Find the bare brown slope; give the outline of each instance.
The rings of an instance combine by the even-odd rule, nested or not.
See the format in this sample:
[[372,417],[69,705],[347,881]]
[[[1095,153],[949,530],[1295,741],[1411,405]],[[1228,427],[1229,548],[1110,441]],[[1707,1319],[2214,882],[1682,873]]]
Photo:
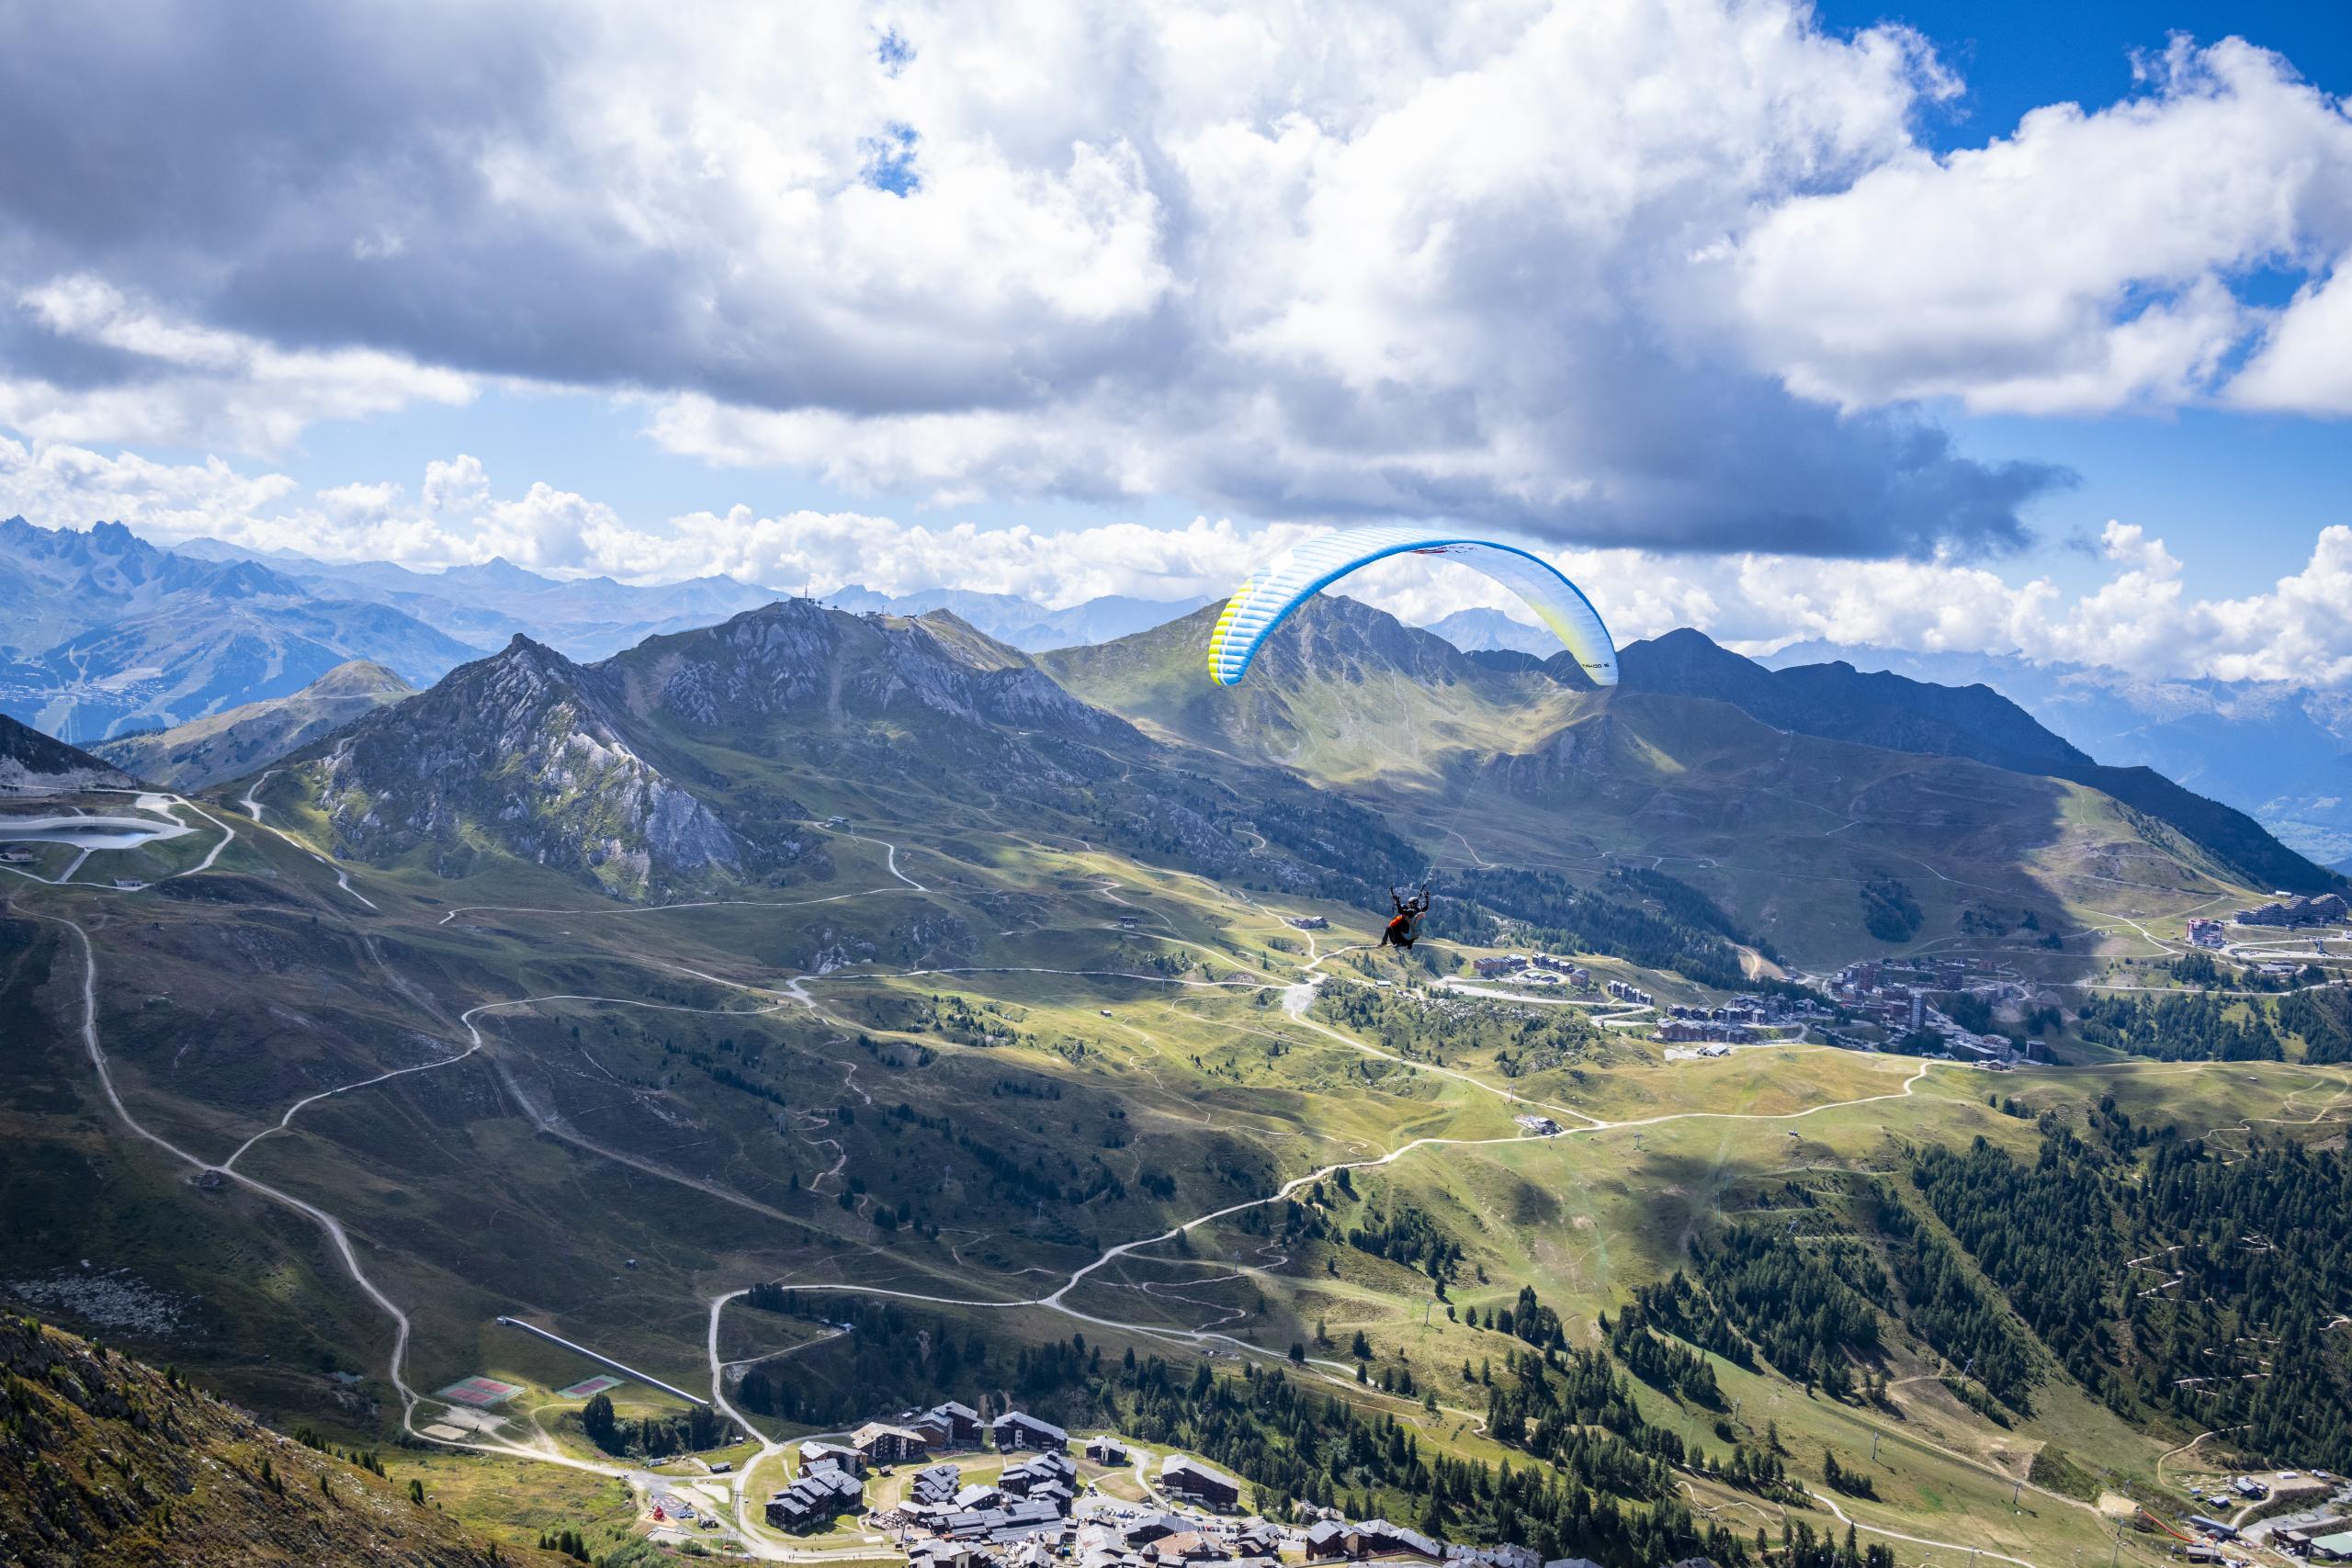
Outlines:
[[144,1364],[24,1317],[0,1317],[0,1568],[178,1568],[187,1564],[291,1565],[317,1568],[394,1564],[415,1568],[482,1568],[491,1562],[554,1564],[570,1561],[543,1553],[490,1549],[430,1505],[421,1506],[368,1470],[291,1441],[254,1418]]

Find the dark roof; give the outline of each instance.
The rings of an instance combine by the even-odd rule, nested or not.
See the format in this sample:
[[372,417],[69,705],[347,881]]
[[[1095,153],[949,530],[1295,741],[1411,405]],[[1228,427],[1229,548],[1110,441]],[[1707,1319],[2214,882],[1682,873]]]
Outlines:
[[1229,1492],[1238,1496],[1242,1484],[1238,1480],[1209,1466],[1181,1455],[1170,1455],[1159,1469],[1162,1484],[1179,1487],[1205,1485],[1220,1492]]

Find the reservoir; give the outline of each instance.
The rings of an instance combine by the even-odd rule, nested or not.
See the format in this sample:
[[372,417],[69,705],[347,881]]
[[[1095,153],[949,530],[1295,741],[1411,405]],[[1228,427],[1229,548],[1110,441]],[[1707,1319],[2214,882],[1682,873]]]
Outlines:
[[79,815],[57,816],[0,816],[0,841],[62,842],[84,850],[118,850],[136,847],[151,841],[180,836],[194,830],[186,824],[150,818]]

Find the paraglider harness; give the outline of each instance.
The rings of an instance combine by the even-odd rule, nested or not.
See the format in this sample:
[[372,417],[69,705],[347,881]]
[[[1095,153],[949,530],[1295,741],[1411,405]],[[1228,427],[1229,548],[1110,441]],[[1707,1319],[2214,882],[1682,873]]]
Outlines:
[[1396,913],[1384,931],[1380,945],[1409,950],[1417,941],[1419,922],[1430,908],[1430,899],[1428,886],[1424,885],[1414,898],[1402,898],[1392,886],[1391,897]]

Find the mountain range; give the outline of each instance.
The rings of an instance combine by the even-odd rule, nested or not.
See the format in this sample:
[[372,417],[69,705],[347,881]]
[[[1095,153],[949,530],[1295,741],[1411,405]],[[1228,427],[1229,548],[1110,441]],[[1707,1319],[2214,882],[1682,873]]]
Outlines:
[[[1250,678],[1230,690],[1210,686],[1195,668],[1214,610],[1125,639],[1046,655],[1046,665],[1077,692],[1168,736],[1223,751],[1291,764],[1334,782],[1446,777],[1462,754],[1532,752],[1595,709],[1583,673],[1555,648],[1549,660],[1506,650],[1463,653],[1448,641],[1349,600],[1324,595],[1300,610],[1268,646]],[[2165,824],[2251,884],[2304,890],[2334,886],[2335,876],[2281,845],[2249,817],[2189,792],[2149,769],[2104,766],[1986,686],[1947,687],[1889,674],[1862,675],[1842,663],[1770,671],[1687,628],[1621,649],[1622,694],[1641,693],[1724,704],[1776,730],[1894,751],[1965,760],[2008,773],[2079,783]]]
[[2290,683],[2146,677],[2101,667],[1975,653],[1918,653],[1883,648],[1809,642],[1789,646],[1766,661],[1778,668],[1832,660],[1948,684],[1983,682],[2015,701],[2052,730],[2111,764],[2149,767],[2179,784],[2248,813],[2291,847],[2312,858],[2352,872],[2352,694]]
[[2279,842],[2252,817],[2191,792],[2150,767],[2103,765],[1987,685],[1944,686],[1887,672],[1863,673],[1845,662],[1795,665],[1770,671],[1697,633],[1685,628],[1623,650],[1623,680],[1634,688],[1724,699],[1774,726],[1896,750],[1969,758],[2010,771],[2041,774],[2084,784],[2176,828],[2255,884],[2305,892],[2332,886],[2337,878]]
[[[1758,661],[1775,671],[1842,664],[1853,671],[1889,674],[1949,687],[1984,686],[2000,694],[2064,741],[2115,768],[2143,767],[2251,817],[2301,855],[2352,873],[2352,693],[2278,682],[2238,682],[2149,676],[2105,667],[1975,652],[1930,652],[1810,640],[1788,645]],[[1466,651],[1498,649],[1548,654],[1554,643],[1548,633],[1494,610],[1476,609],[1452,614],[1428,627]]]
[[827,880],[834,874],[827,819],[895,816],[1067,833],[1246,886],[1320,889],[1355,899],[1437,861],[1551,854],[1597,866],[1635,857],[1699,883],[1754,929],[1808,956],[1850,950],[1870,911],[1846,889],[1883,882],[1917,885],[1928,921],[1998,931],[2064,922],[2048,865],[2137,854],[2153,882],[2317,890],[2338,882],[2244,817],[2145,769],[2104,766],[1986,687],[1949,688],[1835,664],[1772,671],[1686,629],[1622,649],[1622,686],[1596,692],[1571,660],[1492,650],[1473,654],[1355,601],[1323,595],[1287,622],[1238,688],[1203,679],[1197,655],[1213,609],[1114,640],[1033,657],[940,610],[911,617],[785,600],[586,663],[524,636],[413,695],[391,671],[351,666],[301,694],[108,745],[111,761],[181,788],[274,775],[263,799],[322,824],[339,857],[462,878],[509,857],[639,900]]
[[[500,559],[429,575],[383,562],[331,565],[281,551],[268,558],[212,541],[160,551],[117,525],[53,532],[15,519],[0,525],[0,598],[21,646],[0,649],[0,710],[68,739],[88,739],[128,773],[189,789],[243,775],[378,705],[430,683],[496,638],[537,649],[563,669],[652,657],[642,650],[775,605],[771,590],[718,577],[647,588],[600,578],[558,581]],[[2178,830],[2250,883],[2300,889],[2323,884],[2311,858],[2352,861],[2352,702],[2293,689],[2126,681],[2110,672],[1856,649],[1856,659],[1947,677],[1931,681],[1792,648],[1766,668],[1686,629],[1625,649],[1626,689],[1724,702],[1775,728],[1918,754],[1955,757],[2087,785]],[[827,615],[930,626],[938,611],[1003,655],[1050,649],[1036,670],[1165,742],[1293,769],[1330,784],[1416,775],[1433,788],[1460,752],[1508,752],[1566,722],[1580,691],[1538,634],[1493,611],[1461,612],[1427,633],[1326,597],[1270,650],[1264,675],[1230,693],[1213,691],[1192,666],[1211,606],[1110,596],[1053,613],[1013,596],[943,589],[891,597],[854,586],[829,596]],[[658,743],[638,756],[652,794],[621,813],[634,826],[684,853],[764,876],[783,864],[741,832],[724,843],[662,803]],[[622,884],[640,887],[655,863],[629,851]],[[604,700],[581,685],[583,720]]]
[[[288,550],[258,552],[209,539],[158,551],[115,525],[53,532],[14,519],[0,524],[0,609],[8,615],[10,644],[0,647],[0,710],[66,739],[90,743],[288,697],[353,659],[373,662],[418,685],[519,634],[580,661],[608,658],[650,637],[705,626],[788,595],[721,576],[659,585],[548,577],[501,559],[427,573],[385,562],[328,563]],[[2116,670],[1983,655],[1798,643],[1760,661],[1773,671],[1845,664],[1852,675],[1885,673],[1942,687],[1988,686],[2075,753],[2043,758],[2068,778],[2086,766],[2144,769],[2253,818],[2301,856],[2352,870],[2352,694],[2280,683],[2142,678]],[[842,611],[910,616],[943,609],[998,641],[1032,653],[1110,643],[1177,621],[1212,601],[1104,596],[1055,611],[1016,595],[941,588],[890,596],[854,584],[823,597]],[[1494,609],[1448,615],[1427,628],[1466,654],[1553,652],[1549,635]],[[2112,776],[2108,783],[2153,809],[2158,785]],[[1835,674],[1821,678],[1865,708],[1883,698]],[[1943,722],[1912,713],[1905,725]],[[1767,687],[1748,694],[1770,709]],[[2163,813],[2191,809],[2172,798]]]
[[1025,654],[938,610],[921,617],[856,615],[797,599],[743,612],[715,626],[649,639],[625,653],[587,665],[519,635],[500,654],[460,667],[423,694],[373,711],[288,757],[274,791],[300,793],[325,816],[337,854],[379,864],[420,863],[446,875],[466,874],[491,844],[521,860],[591,879],[619,897],[649,897],[716,886],[776,886],[831,874],[819,818],[918,800],[944,820],[975,817],[1041,829],[1049,821],[1250,886],[1363,889],[1333,842],[1371,844],[1393,859],[1407,852],[1371,814],[1271,768],[1250,770],[1246,793],[1201,777],[1122,718],[1074,697]]
[[[653,636],[711,625],[728,616],[796,593],[717,575],[657,585],[626,584],[605,576],[558,579],[536,573],[502,558],[426,573],[386,562],[330,563],[286,551],[254,553],[212,539],[179,546],[179,552],[211,560],[256,559],[323,596],[364,599],[389,605],[477,649],[494,648],[519,633],[583,660],[605,658]],[[1055,612],[1016,595],[941,588],[891,595],[854,584],[820,596],[821,603],[849,612],[917,615],[944,608],[1000,641],[1031,651],[1125,635],[1195,609],[1206,600],[1159,601],[1109,594]]]
[[430,682],[477,650],[393,607],[352,597],[326,597],[257,560],[209,561],[154,547],[115,523],[80,531],[37,528],[15,517],[0,523],[0,617],[9,642],[0,646],[0,711],[68,739],[94,741],[122,730],[174,724],[245,703],[291,694],[353,658],[372,660],[417,683]]
[[[51,530],[15,517],[0,524],[0,710],[64,738],[87,742],[175,725],[292,694],[349,660],[370,661],[419,686],[520,635],[584,661],[607,658],[651,637],[703,627],[789,594],[718,576],[656,585],[626,584],[606,577],[555,580],[499,558],[428,573],[385,562],[328,563],[289,550],[256,551],[207,538],[160,550],[117,524]],[[1109,595],[1056,611],[1014,596],[944,589],[890,596],[853,585],[828,600],[843,610],[901,615],[946,609],[1002,642],[1031,650],[1125,634],[1197,607],[1199,600],[1164,602]]]

